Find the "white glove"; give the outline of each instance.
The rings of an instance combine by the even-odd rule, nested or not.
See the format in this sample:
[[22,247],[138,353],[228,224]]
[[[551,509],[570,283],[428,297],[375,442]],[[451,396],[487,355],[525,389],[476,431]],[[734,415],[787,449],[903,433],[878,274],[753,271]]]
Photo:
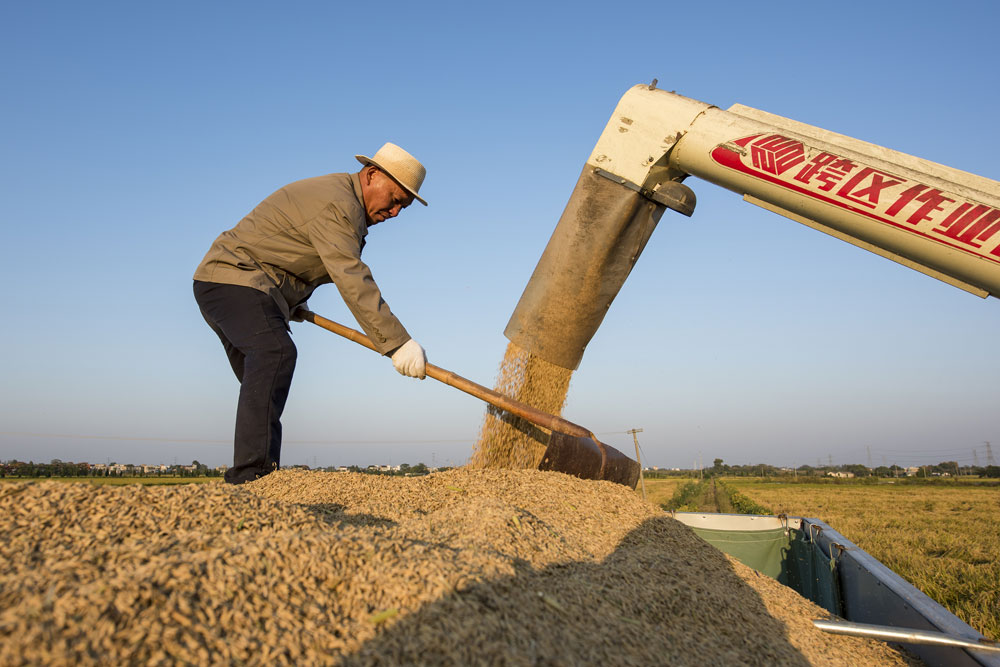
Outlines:
[[416,341],[411,338],[393,353],[391,357],[395,369],[401,374],[407,376],[421,379],[425,379],[426,354],[424,350]]

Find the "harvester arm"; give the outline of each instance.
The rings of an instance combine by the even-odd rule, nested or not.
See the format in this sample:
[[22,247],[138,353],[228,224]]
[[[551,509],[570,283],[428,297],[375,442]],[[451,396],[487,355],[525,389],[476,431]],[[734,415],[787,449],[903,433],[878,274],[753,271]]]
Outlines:
[[1000,183],[992,180],[741,105],[726,110],[642,84],[629,90],[621,99],[586,164],[564,212],[504,332],[512,342],[559,366],[574,369],[666,207],[691,216],[696,197],[682,181],[691,175],[740,194],[747,201],[983,297],[1000,295]]

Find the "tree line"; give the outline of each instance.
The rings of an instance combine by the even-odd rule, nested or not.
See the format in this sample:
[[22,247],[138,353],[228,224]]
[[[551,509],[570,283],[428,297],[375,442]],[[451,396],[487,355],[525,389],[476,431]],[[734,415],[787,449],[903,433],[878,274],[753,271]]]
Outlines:
[[[781,468],[768,464],[728,465],[720,458],[715,458],[712,466],[700,469],[667,471],[662,470],[644,471],[644,475],[655,477],[688,476],[715,477],[791,477],[795,476],[808,477],[824,477],[831,473],[851,473],[857,478],[873,477],[880,478],[908,477],[907,469],[897,465],[869,468],[861,464],[847,464],[835,466],[815,466],[803,465],[796,468]],[[1000,466],[960,466],[956,461],[944,461],[937,464],[920,466],[913,476],[917,477],[966,476],[989,478],[1000,478]]]
[[139,465],[114,463],[99,465],[82,462],[68,462],[54,459],[47,463],[24,462],[15,460],[0,462],[0,477],[48,478],[53,477],[155,477],[159,476],[182,477],[214,477],[223,475],[222,470],[210,467],[195,460],[189,465],[171,465],[163,468]]
[[[82,462],[65,462],[54,458],[48,463],[23,462],[15,460],[0,462],[0,478],[8,477],[27,478],[76,477],[218,477],[224,474],[224,469],[212,468],[195,460],[189,465],[174,465],[161,467],[113,463],[96,465]],[[429,474],[430,470],[423,462],[413,465],[403,463],[395,470],[380,470],[378,466],[361,467],[354,465],[345,468],[350,472],[399,476],[413,476]],[[333,466],[316,468],[316,470],[335,472],[344,469]],[[289,468],[311,470],[308,465],[296,465]],[[450,468],[436,468],[437,472]]]

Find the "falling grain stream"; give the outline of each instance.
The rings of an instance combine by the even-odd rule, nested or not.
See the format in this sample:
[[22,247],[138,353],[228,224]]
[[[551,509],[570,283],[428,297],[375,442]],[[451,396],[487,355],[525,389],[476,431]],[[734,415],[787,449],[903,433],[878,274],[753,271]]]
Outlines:
[[[524,469],[538,467],[547,443],[548,432],[521,418],[490,406],[487,411],[483,426],[469,463],[472,468]],[[507,347],[498,375],[495,390],[550,414],[560,416],[568,391],[572,371],[553,364],[511,343]]]

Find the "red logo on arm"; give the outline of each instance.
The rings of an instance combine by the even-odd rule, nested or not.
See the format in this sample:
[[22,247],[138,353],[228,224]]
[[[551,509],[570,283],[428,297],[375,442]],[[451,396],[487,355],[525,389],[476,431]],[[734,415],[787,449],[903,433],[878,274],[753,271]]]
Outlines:
[[780,135],[774,134],[754,142],[751,147],[751,155],[753,166],[761,170],[772,174],[779,175],[788,169],[802,163],[805,159],[805,153],[803,143]]
[[974,201],[970,202],[956,195],[829,152],[808,147],[801,141],[779,134],[756,134],[722,143],[713,148],[710,155],[719,165],[788,190],[918,235],[931,240],[994,262],[1000,256],[1000,210]]

